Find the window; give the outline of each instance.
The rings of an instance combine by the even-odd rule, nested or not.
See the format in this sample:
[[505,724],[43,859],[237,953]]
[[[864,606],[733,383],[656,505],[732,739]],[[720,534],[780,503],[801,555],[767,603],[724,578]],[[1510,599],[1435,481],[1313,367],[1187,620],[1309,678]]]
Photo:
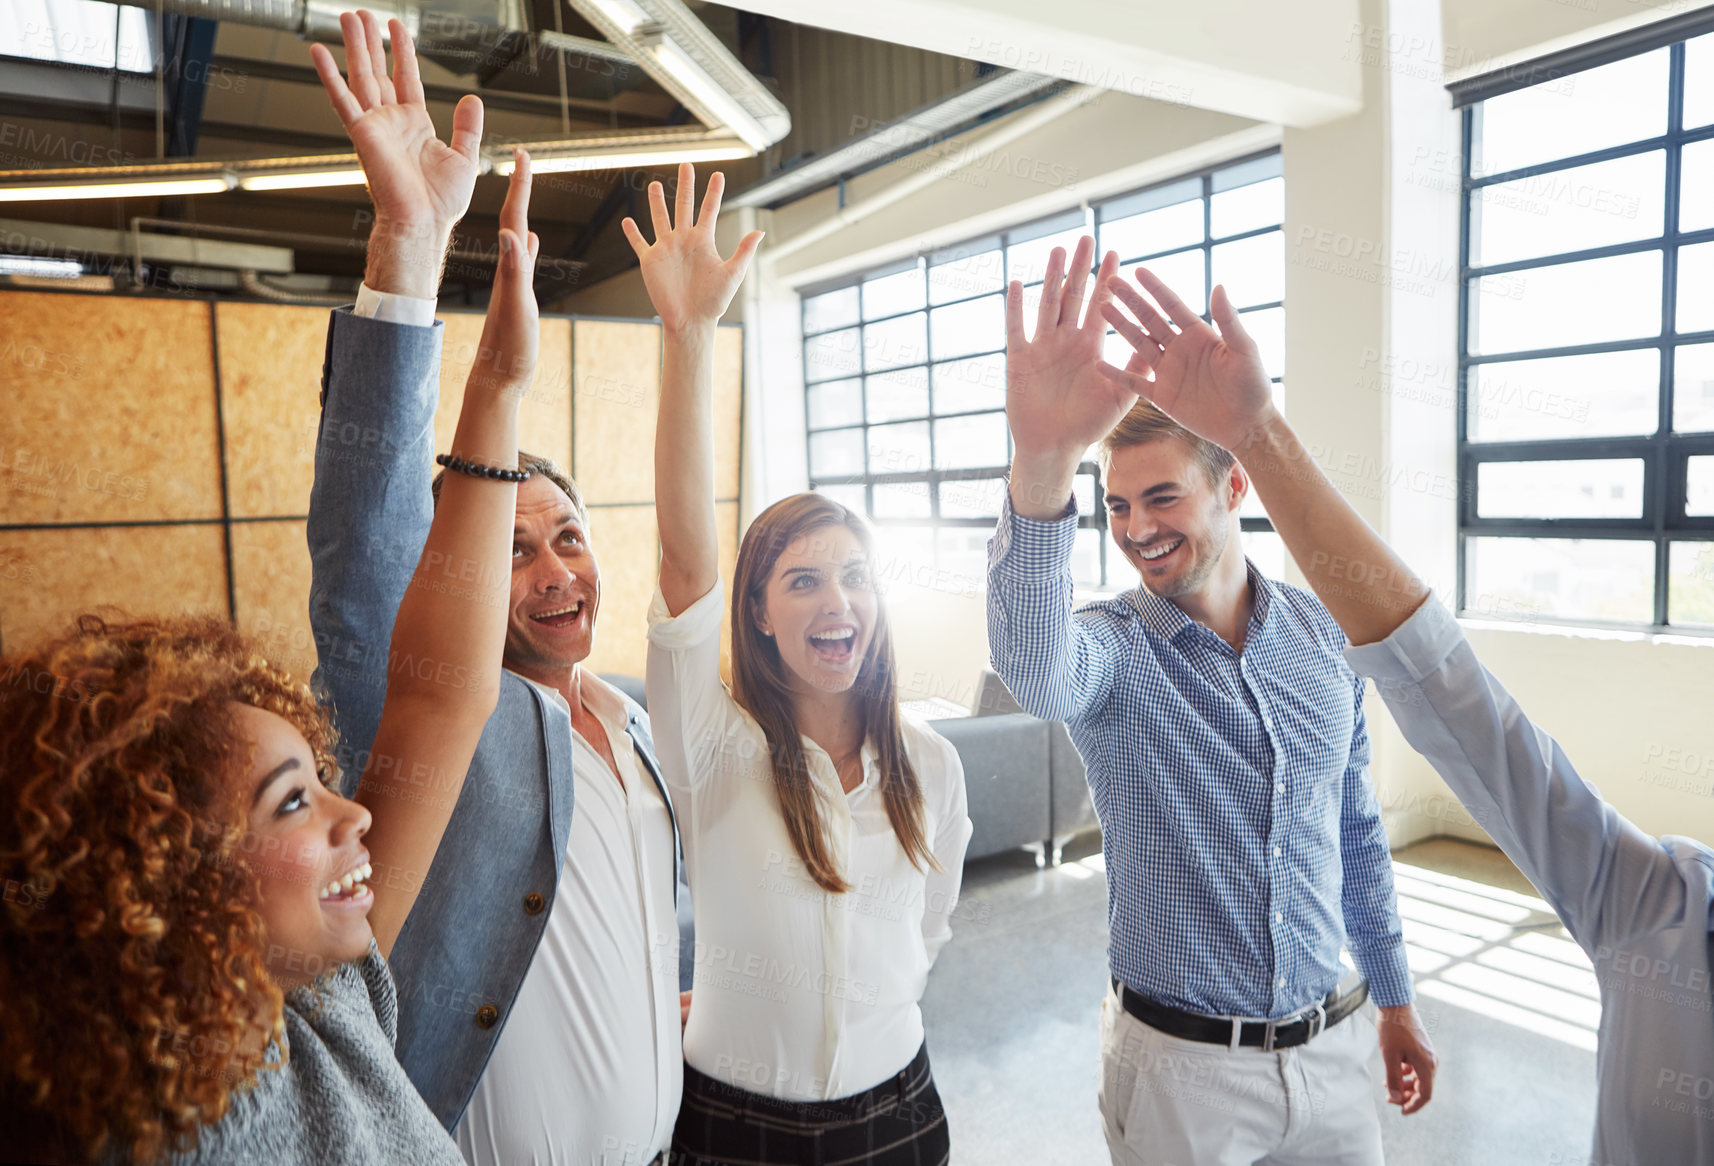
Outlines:
[[[1032,322],[1048,257],[1056,245],[1071,251],[1080,235],[1095,234],[1098,256],[1114,249],[1127,276],[1143,261],[1204,313],[1208,288],[1223,281],[1264,350],[1277,387],[1283,375],[1283,184],[1279,154],[1274,152],[1061,214],[811,290],[802,299],[810,487],[869,515],[884,545],[880,575],[934,580],[945,587],[980,588],[986,574],[986,544],[998,515],[1012,451],[1005,416],[1004,296],[1010,280],[1023,281],[1025,319]],[[1132,586],[1136,578],[1107,537],[1094,449],[1079,468],[1075,491],[1081,521],[1072,568],[1078,584],[1099,588]],[[1242,515],[1247,551],[1265,574],[1279,577],[1286,554],[1260,509],[1251,504]],[[1108,357],[1123,365],[1129,347],[1109,329]]]
[[1465,108],[1459,408],[1459,607],[1471,616],[1714,630],[1714,358],[1714,81],[1714,35],[1612,59],[1529,87],[1491,93]]
[[122,6],[90,0],[13,0],[0,7],[0,55],[20,57],[96,68],[148,73],[155,68],[151,36],[152,14],[141,7]]

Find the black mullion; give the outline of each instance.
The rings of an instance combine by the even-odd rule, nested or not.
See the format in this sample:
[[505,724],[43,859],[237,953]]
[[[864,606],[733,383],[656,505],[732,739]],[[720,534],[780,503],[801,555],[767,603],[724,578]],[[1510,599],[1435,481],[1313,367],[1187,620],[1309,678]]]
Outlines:
[[[1653,514],[1655,535],[1654,622],[1659,627],[1668,624],[1670,548],[1666,533],[1672,517],[1682,517],[1683,491],[1675,501],[1670,491],[1674,472],[1668,443],[1672,425],[1674,345],[1676,334],[1676,272],[1679,247],[1675,242],[1663,248],[1661,341],[1659,379],[1659,420],[1649,463],[1652,480],[1645,482],[1645,498]],[[1681,41],[1669,50],[1668,124],[1665,174],[1664,227],[1667,240],[1679,238],[1682,105],[1686,49]]]
[[1668,226],[1659,234],[1636,240],[1573,251],[1556,253],[1471,268],[1471,276],[1478,277],[1637,253],[1675,244],[1686,245],[1714,241],[1714,228],[1704,228],[1682,234]]
[[1592,438],[1540,439],[1468,443],[1468,451],[1474,462],[1511,462],[1631,459],[1646,458],[1659,443],[1656,435],[1631,435]]
[[1666,148],[1675,139],[1671,128],[1665,133],[1608,147],[1598,150],[1537,163],[1492,175],[1478,177],[1472,176],[1470,180],[1472,189],[1478,189],[1626,157]]
[[[926,360],[923,380],[928,411],[924,421],[928,431],[929,463],[927,469],[931,471],[937,470],[935,409],[932,384],[932,367],[935,362],[933,336],[929,310],[924,308],[925,347]],[[930,512],[929,521],[931,529],[939,524],[939,487],[937,482],[929,486]],[[932,553],[934,565],[938,570],[938,537],[934,536]],[[925,259],[918,259],[923,265],[925,292],[926,299],[927,278]]]
[[1204,264],[1204,281],[1205,311],[1201,314],[1204,321],[1211,320],[1211,296],[1213,284],[1212,274],[1211,209],[1213,191],[1212,186],[1212,172],[1202,175],[1202,185],[1203,197],[1202,202],[1204,231],[1202,243]]
[[1461,198],[1457,319],[1458,360],[1455,390],[1455,479],[1457,483],[1455,557],[1455,611],[1462,612],[1467,608],[1467,540],[1465,529],[1475,510],[1475,479],[1468,457],[1468,380],[1470,364],[1470,285],[1469,268],[1472,189],[1470,166],[1474,145],[1474,120],[1480,104],[1464,108],[1461,119]]
[[[1483,354],[1465,352],[1464,359],[1471,366],[1498,364],[1531,360],[1661,348],[1662,336],[1656,335],[1557,347],[1531,349]],[[1703,332],[1678,335],[1678,343],[1696,343],[1714,339],[1714,329]]]

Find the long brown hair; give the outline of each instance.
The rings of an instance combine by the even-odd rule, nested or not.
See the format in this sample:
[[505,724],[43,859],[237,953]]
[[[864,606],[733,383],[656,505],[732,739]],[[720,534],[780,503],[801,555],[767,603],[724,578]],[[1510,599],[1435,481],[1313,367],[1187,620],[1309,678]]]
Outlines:
[[238,702],[274,712],[298,728],[310,745],[324,784],[334,779],[333,731],[305,686],[290,679],[221,619],[202,617],[111,623],[87,614],[68,633],[0,661],[0,920],[0,1144],[54,1147],[49,1157],[150,1159],[194,1145],[198,1129],[223,1117],[234,1092],[252,1082],[264,1059],[256,1028],[279,1036],[284,998],[267,971],[260,885],[244,855],[244,799],[233,776],[250,760],[231,707]]
[[[762,633],[757,623],[765,608],[765,591],[780,555],[797,539],[818,529],[842,524],[854,533],[872,560],[874,539],[866,521],[854,511],[822,495],[804,492],[778,501],[755,518],[744,535],[737,558],[732,598],[732,670],[734,699],[758,722],[766,737],[779,804],[796,853],[815,882],[831,893],[844,893],[852,888],[832,860],[793,709],[789,673],[773,638]],[[863,715],[865,735],[874,739],[884,802],[893,830],[907,857],[919,871],[927,864],[940,870],[924,835],[921,785],[904,746],[890,629],[882,601],[878,595],[876,625],[853,691]]]

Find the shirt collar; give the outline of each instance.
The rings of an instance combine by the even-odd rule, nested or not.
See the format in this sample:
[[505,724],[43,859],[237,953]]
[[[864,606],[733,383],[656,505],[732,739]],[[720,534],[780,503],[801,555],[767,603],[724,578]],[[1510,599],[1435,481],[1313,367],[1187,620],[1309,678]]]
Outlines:
[[[1133,608],[1147,626],[1164,640],[1170,642],[1189,628],[1202,626],[1175,604],[1152,593],[1144,586],[1140,585],[1122,594],[1122,599]],[[1246,634],[1246,644],[1255,643],[1262,636],[1274,594],[1273,585],[1246,556],[1246,574],[1255,599]]]
[[[854,793],[859,789],[872,789],[877,786],[879,778],[878,753],[872,736],[866,736],[860,751],[860,758],[863,775],[861,784],[850,792]],[[833,773],[837,784],[837,772],[830,756],[821,746],[805,735],[799,735],[807,757],[819,756],[826,759],[828,771]]]
[[[627,700],[619,690],[589,670],[580,667],[579,694],[584,707],[613,732],[623,735],[628,729],[631,718]],[[548,699],[570,712],[563,694],[558,689],[542,684],[520,674],[512,673],[534,687]]]

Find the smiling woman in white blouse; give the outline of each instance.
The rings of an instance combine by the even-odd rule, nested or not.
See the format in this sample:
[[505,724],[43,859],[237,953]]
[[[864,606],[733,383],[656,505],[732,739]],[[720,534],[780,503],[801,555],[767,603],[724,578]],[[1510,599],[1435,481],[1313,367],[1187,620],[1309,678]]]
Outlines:
[[694,219],[694,173],[681,165],[674,217],[659,183],[649,189],[655,241],[651,246],[630,219],[624,225],[665,332],[656,460],[656,502],[661,544],[660,588],[651,606],[647,693],[661,763],[680,811],[697,931],[693,1000],[685,1034],[685,1085],[672,1159],[690,1166],[817,1161],[934,1166],[950,1156],[947,1125],[929,1068],[919,1003],[933,959],[948,939],[970,830],[960,759],[944,738],[900,715],[886,610],[873,585],[871,536],[862,517],[818,494],[800,494],[775,503],[753,521],[738,552],[732,609],[732,692],[720,678],[722,595],[713,497],[712,354],[716,327],[761,240],[754,232],[723,262],[713,240],[724,176],[711,177],[700,221]]

